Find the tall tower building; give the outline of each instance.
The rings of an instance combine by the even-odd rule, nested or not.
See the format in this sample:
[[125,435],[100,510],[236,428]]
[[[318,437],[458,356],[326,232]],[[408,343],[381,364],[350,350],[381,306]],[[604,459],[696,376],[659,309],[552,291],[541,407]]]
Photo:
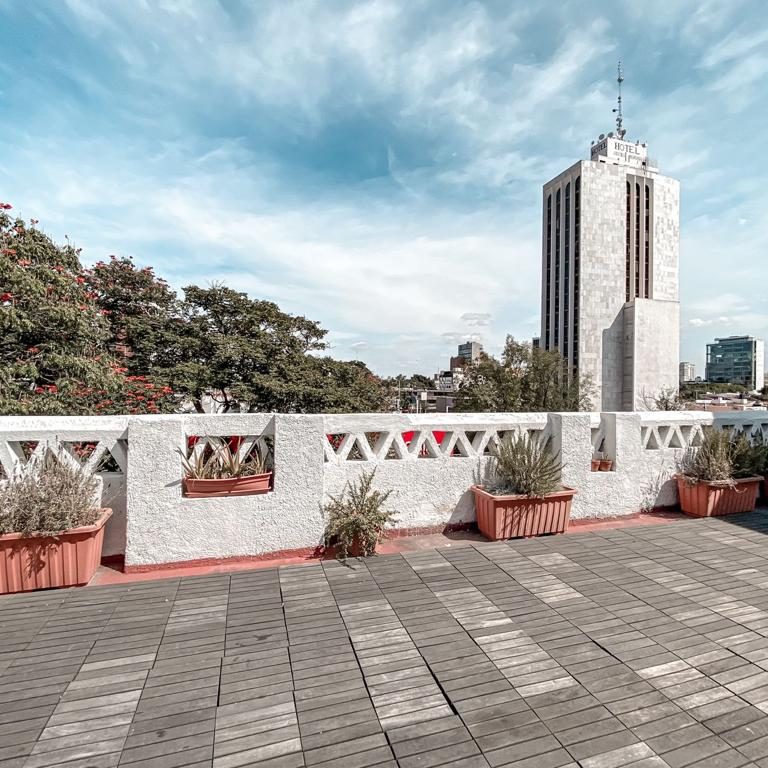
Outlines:
[[[679,336],[678,264],[679,256],[679,181],[660,174],[655,162],[648,157],[647,144],[626,140],[622,120],[620,94],[616,130],[592,142],[589,160],[580,160],[544,185],[543,198],[541,347],[559,350],[573,371],[591,380],[593,391],[592,404],[595,409],[610,411],[643,409],[663,389],[678,388]],[[619,89],[623,79],[619,70]]]

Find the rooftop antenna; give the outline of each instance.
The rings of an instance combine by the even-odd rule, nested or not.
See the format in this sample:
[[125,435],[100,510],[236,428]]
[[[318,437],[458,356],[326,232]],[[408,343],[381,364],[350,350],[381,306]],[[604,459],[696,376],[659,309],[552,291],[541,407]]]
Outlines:
[[626,133],[626,129],[623,128],[622,95],[622,84],[624,80],[621,60],[618,61],[617,76],[618,92],[617,107],[612,110],[616,115],[616,131],[619,139],[623,139]]

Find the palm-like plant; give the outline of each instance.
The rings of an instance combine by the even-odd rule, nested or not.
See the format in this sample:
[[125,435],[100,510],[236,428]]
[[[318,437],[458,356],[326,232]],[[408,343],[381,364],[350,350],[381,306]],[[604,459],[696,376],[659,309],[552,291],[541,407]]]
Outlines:
[[496,495],[505,495],[518,494],[536,498],[541,498],[561,488],[560,478],[562,467],[558,454],[554,454],[544,445],[526,435],[521,434],[506,437],[495,446],[492,453],[488,491]]
[[259,447],[255,446],[246,456],[242,456],[238,446],[231,446],[230,442],[220,437],[207,437],[204,450],[193,450],[189,457],[180,449],[185,476],[189,479],[226,479],[252,476],[267,473],[269,469],[268,460]]
[[726,485],[733,485],[734,480],[751,477],[761,473],[765,460],[765,453],[761,443],[751,443],[747,437],[743,435],[733,438],[727,430],[710,430],[705,433],[701,445],[697,447],[689,447],[681,459],[679,469],[688,484],[715,483]]

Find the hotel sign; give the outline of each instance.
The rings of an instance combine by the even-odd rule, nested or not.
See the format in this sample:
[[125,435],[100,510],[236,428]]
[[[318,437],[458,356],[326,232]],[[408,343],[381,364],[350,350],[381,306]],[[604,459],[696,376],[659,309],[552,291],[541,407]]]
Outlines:
[[610,162],[623,165],[628,165],[637,167],[641,167],[647,158],[647,147],[637,144],[610,137],[606,137],[591,147],[591,159],[596,161],[600,157],[604,157]]

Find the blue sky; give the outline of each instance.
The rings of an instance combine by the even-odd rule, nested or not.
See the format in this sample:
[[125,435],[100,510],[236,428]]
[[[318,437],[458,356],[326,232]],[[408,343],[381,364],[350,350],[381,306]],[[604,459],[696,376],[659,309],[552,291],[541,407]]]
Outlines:
[[441,0],[248,0],[0,0],[0,196],[25,217],[35,217],[58,240],[68,235],[92,262],[111,253],[133,255],[141,265],[151,264],[176,287],[218,280],[321,322],[329,331],[334,356],[365,360],[377,373],[435,372],[463,338],[478,338],[497,353],[507,332],[526,339],[538,332],[540,189],[543,182],[587,154],[591,138],[612,128],[616,58],[625,60],[625,122],[631,138],[647,141],[662,170],[682,180],[681,260],[682,356],[702,366],[706,339],[742,332],[768,337],[768,196],[766,150],[768,27],[760,0],[623,0],[549,3]]

